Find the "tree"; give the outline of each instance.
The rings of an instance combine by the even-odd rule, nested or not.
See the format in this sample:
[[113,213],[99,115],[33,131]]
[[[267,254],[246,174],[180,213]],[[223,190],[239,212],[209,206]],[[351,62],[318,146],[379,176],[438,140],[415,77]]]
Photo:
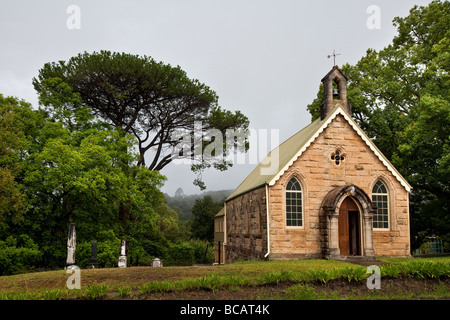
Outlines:
[[[47,98],[47,107],[54,107],[60,105],[57,87],[55,91],[55,83],[62,82],[80,96],[81,103],[65,100],[65,109],[79,110],[84,106],[88,106],[93,114],[116,128],[121,128],[124,134],[132,134],[137,140],[137,147],[139,155],[138,165],[146,166],[151,170],[160,170],[173,161],[176,155],[169,152],[179,143],[179,139],[174,139],[175,133],[182,128],[193,133],[195,121],[201,122],[203,132],[214,128],[225,134],[226,129],[248,129],[248,120],[239,110],[234,113],[222,109],[218,104],[218,97],[209,87],[196,80],[189,79],[185,72],[180,68],[157,62],[150,57],[104,51],[91,53],[85,53],[73,57],[66,62],[48,63],[39,71],[38,78],[33,79],[34,86],[40,95]],[[220,156],[214,161],[203,161],[192,166],[192,170],[200,174],[205,168],[213,166],[220,170],[226,170],[230,165]],[[191,143],[190,152],[181,156],[193,159],[195,143]],[[201,179],[194,181],[199,187],[205,188]]]
[[19,112],[20,108],[25,108],[29,109],[30,105],[23,101],[19,101],[11,97],[4,97],[0,93],[0,227],[0,235],[7,225],[4,223],[9,221],[15,224],[23,223],[24,215],[26,211],[25,197],[21,189],[20,185],[16,180],[17,175],[19,175],[21,167],[20,160],[20,153],[26,144],[25,134],[21,129],[22,127]]
[[[134,150],[135,138],[122,132],[121,128],[114,128],[104,122],[95,120],[87,106],[81,107],[79,95],[59,79],[53,79],[54,95],[41,96],[41,101],[48,103],[55,97],[54,108],[34,110],[28,103],[0,96],[0,245],[4,253],[0,258],[0,271],[6,273],[15,272],[13,259],[20,260],[20,268],[33,265],[40,259],[40,266],[61,268],[66,254],[67,229],[69,222],[76,222],[79,245],[89,250],[91,240],[99,240],[99,255],[106,248],[119,239],[126,238],[132,246],[131,253],[135,256],[150,255],[153,248],[166,246],[178,232],[176,212],[168,208],[163,193],[159,190],[165,178],[159,173],[137,165],[139,156]],[[80,108],[72,109],[68,107],[79,104]]]
[[[44,250],[45,263],[50,265],[63,257],[68,222],[75,222],[77,226],[77,234],[80,239],[95,239],[98,233],[107,230],[112,230],[117,237],[131,239],[147,237],[162,237],[159,220],[164,219],[162,215],[171,211],[157,210],[159,206],[163,206],[164,196],[159,190],[164,179],[159,173],[140,166],[126,164],[135,161],[138,156],[130,152],[122,152],[132,147],[133,139],[130,135],[123,137],[121,132],[115,129],[77,131],[71,132],[59,122],[49,122],[42,129],[40,139],[43,147],[31,155],[27,160],[23,182],[27,190],[30,205],[33,209],[33,214],[27,222],[34,231],[36,238],[40,239],[39,243],[48,245]],[[62,251],[58,251],[53,248],[58,242]]]
[[205,196],[201,199],[197,199],[191,211],[194,218],[191,226],[192,230],[192,234],[193,238],[197,238],[201,240],[205,240],[212,241],[214,236],[214,217],[223,207],[223,201],[216,202],[209,196]]
[[[421,243],[414,243],[415,235],[424,230],[429,235],[435,234],[443,236],[450,233],[450,226],[448,200],[450,195],[449,174],[448,169],[450,154],[449,140],[450,112],[449,96],[450,88],[449,74],[450,64],[450,3],[446,1],[434,1],[424,7],[414,6],[406,18],[396,17],[393,22],[398,32],[391,44],[379,51],[368,49],[365,56],[354,66],[347,64],[341,68],[349,79],[347,91],[354,119],[384,154],[398,169],[413,186],[411,197],[411,224],[413,247],[418,247]],[[319,116],[323,93],[323,89],[319,88],[318,97],[307,107],[314,119]]]

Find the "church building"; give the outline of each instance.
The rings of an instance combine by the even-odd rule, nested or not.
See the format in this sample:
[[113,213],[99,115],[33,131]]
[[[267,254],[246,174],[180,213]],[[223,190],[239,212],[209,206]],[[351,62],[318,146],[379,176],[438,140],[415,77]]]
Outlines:
[[[239,260],[277,260],[319,258],[344,260],[357,258],[371,260],[379,256],[410,256],[409,194],[411,187],[362,130],[352,118],[351,107],[347,99],[346,85],[348,77],[336,65],[322,80],[324,88],[324,101],[321,107],[321,116],[273,150],[247,177],[225,201],[224,209],[215,216],[215,263],[229,263]],[[269,173],[263,168],[272,161],[277,156],[277,167]]]

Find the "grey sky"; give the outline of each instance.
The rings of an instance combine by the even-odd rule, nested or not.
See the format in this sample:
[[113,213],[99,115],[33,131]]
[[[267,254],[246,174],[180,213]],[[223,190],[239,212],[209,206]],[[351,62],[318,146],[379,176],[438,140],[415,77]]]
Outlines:
[[[150,56],[160,61],[180,66],[192,78],[198,79],[216,91],[221,106],[230,110],[240,110],[250,119],[250,127],[256,129],[278,129],[280,143],[310,123],[311,118],[305,107],[316,97],[320,79],[332,68],[333,60],[326,57],[335,49],[340,54],[335,62],[340,66],[345,63],[355,64],[365,53],[368,48],[381,49],[390,43],[396,32],[391,20],[397,16],[406,16],[414,5],[426,5],[432,1],[406,0],[345,0],[337,1],[327,0],[311,1],[289,0],[188,0],[128,1],[25,0],[9,1],[2,0],[0,6],[0,93],[24,99],[37,107],[37,97],[31,82],[45,62],[65,60],[83,51],[109,50]],[[234,189],[254,169],[254,164],[237,165],[225,172],[209,170],[202,175],[209,190]],[[161,172],[169,178],[162,190],[172,195],[179,186],[188,194],[200,192],[192,183],[194,177],[187,165],[169,165]],[[80,7],[80,29],[69,29],[66,24],[71,15],[65,11],[71,4]],[[366,22],[372,14],[366,11],[371,4],[380,8],[380,29],[369,29]]]

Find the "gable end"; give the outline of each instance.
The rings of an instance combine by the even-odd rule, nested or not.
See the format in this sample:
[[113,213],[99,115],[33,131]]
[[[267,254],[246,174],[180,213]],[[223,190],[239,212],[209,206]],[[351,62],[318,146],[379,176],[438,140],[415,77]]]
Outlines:
[[337,105],[334,111],[330,113],[323,123],[318,129],[315,133],[302,147],[286,164],[269,182],[269,186],[273,186],[279,179],[292,165],[328,126],[336,117],[339,114],[343,116],[350,125],[356,132],[371,150],[383,164],[394,176],[407,191],[410,193],[411,187],[405,179],[401,175],[393,166],[384,156],[381,152],[362,130],[350,116],[344,111],[340,105]]

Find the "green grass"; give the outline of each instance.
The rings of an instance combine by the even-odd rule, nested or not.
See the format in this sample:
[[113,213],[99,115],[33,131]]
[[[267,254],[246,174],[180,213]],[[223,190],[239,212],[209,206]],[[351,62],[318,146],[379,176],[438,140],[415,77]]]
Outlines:
[[[0,299],[39,300],[84,299],[122,299],[133,298],[144,299],[155,294],[159,295],[171,293],[179,294],[193,290],[213,294],[226,290],[240,294],[248,288],[263,288],[269,286],[276,288],[282,283],[289,288],[280,293],[270,294],[266,298],[301,299],[341,299],[339,290],[318,290],[318,285],[326,286],[332,280],[339,279],[348,284],[364,281],[369,275],[366,267],[334,260],[294,260],[292,261],[244,261],[231,264],[211,267],[174,267],[154,268],[148,267],[97,269],[81,269],[81,290],[67,290],[66,285],[68,274],[63,270],[0,277]],[[389,283],[389,279],[410,278],[421,280],[431,280],[446,279],[450,278],[450,257],[441,257],[437,258],[384,258],[378,259],[388,263],[380,268],[384,286]],[[437,297],[446,297],[450,296],[448,287],[443,284],[427,294]],[[386,294],[375,289],[363,295],[364,299],[386,298]],[[396,298],[407,298],[409,293],[395,291],[393,287],[389,294]],[[352,297],[351,292],[346,298]]]

